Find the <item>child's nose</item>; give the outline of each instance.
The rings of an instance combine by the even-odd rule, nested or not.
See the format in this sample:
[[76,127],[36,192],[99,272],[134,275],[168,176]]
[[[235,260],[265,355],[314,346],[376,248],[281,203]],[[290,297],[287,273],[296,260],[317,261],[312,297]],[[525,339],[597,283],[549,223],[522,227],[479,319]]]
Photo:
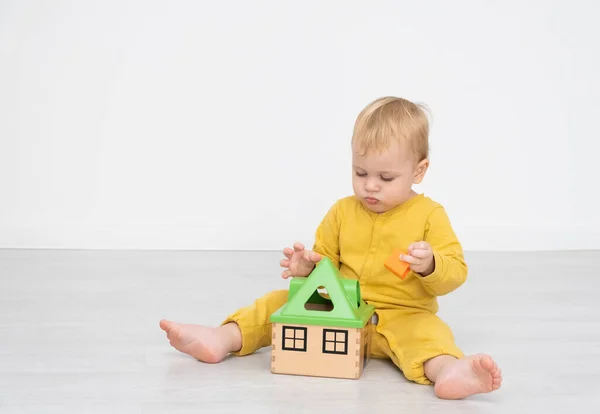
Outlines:
[[366,190],[371,192],[372,191],[377,191],[379,187],[378,186],[375,179],[371,178],[370,178],[366,180],[365,187]]

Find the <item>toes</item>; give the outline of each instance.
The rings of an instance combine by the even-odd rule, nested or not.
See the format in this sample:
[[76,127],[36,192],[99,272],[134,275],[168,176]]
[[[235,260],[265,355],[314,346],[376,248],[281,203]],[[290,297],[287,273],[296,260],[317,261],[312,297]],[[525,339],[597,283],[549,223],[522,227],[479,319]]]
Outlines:
[[160,321],[160,327],[167,333],[167,337],[170,338],[174,328],[175,328],[181,325],[178,323],[173,322],[165,320]]
[[480,363],[483,368],[491,372],[494,368],[495,363],[494,362],[489,356],[485,355],[483,355],[480,360]]
[[159,325],[161,329],[166,331],[168,330],[171,323],[170,321],[163,319],[161,321],[160,319]]
[[488,355],[483,355],[480,360],[480,363],[481,367],[493,375],[494,373],[498,371],[498,367],[495,361]]
[[496,390],[500,388],[502,383],[502,374],[500,369],[499,368],[494,372],[492,374],[492,390]]

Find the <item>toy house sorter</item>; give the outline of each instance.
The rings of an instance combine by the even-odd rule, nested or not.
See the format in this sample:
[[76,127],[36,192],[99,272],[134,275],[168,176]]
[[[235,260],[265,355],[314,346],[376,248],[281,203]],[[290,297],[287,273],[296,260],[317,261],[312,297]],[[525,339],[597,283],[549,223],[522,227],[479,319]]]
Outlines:
[[[272,329],[272,354],[271,369],[272,373],[355,379],[359,379],[370,356],[370,343],[369,330],[374,307],[365,303],[361,297],[360,286],[357,280],[344,279],[329,258],[323,257],[312,272],[307,278],[291,278],[287,303],[271,315]],[[323,294],[319,290],[324,288],[328,294]]]

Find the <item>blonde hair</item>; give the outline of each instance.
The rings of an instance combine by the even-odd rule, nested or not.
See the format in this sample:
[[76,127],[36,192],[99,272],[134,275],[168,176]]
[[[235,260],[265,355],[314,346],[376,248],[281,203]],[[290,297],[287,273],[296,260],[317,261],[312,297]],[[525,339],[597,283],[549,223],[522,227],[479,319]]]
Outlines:
[[429,156],[429,122],[426,114],[427,108],[423,105],[417,104],[402,98],[391,96],[385,96],[377,99],[367,105],[359,114],[355,123],[352,138],[352,144],[357,143],[363,154],[372,149],[380,150],[389,148],[393,141],[401,143],[407,142],[419,162]]

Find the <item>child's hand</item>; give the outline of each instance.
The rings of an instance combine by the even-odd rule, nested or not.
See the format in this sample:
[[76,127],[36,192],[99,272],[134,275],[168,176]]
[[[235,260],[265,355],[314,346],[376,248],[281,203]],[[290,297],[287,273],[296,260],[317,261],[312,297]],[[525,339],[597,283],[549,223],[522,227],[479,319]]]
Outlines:
[[286,279],[290,277],[306,277],[311,273],[315,266],[321,259],[321,255],[313,251],[305,249],[301,243],[295,243],[293,249],[289,248],[286,248],[282,251],[287,258],[280,261],[280,266],[288,269],[281,273],[282,278]]
[[432,273],[435,268],[435,264],[433,255],[433,251],[429,243],[423,241],[412,243],[408,248],[408,253],[400,256],[400,260],[408,262],[412,271],[421,275],[426,276]]

